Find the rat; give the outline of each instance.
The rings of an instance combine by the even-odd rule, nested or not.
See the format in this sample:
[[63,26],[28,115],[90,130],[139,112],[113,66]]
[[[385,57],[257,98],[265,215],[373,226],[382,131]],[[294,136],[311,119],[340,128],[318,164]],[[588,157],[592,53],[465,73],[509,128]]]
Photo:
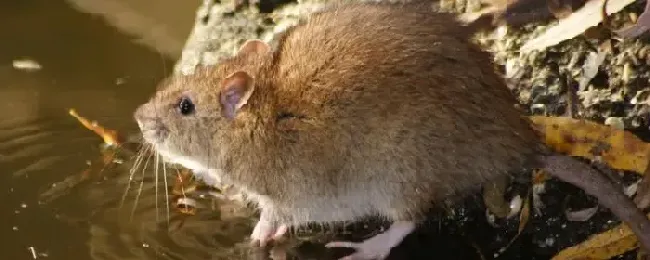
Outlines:
[[425,220],[427,211],[445,200],[480,191],[483,185],[519,169],[528,167],[544,169],[552,175],[583,189],[630,226],[645,250],[650,249],[650,222],[622,191],[588,164],[565,155],[555,155],[541,142],[539,134],[519,109],[515,108],[516,100],[497,71],[490,55],[470,40],[474,29],[457,22],[455,14],[436,12],[420,5],[397,3],[350,3],[336,4],[310,15],[308,19],[288,29],[278,38],[275,47],[256,39],[247,40],[232,57],[225,58],[216,65],[197,67],[194,74],[167,78],[150,100],[137,108],[134,115],[145,141],[168,162],[177,163],[200,174],[210,175],[236,187],[260,208],[260,218],[251,234],[251,242],[259,247],[286,236],[288,228],[311,223],[327,224],[358,220],[368,216],[381,216],[393,221],[386,231],[361,242],[331,241],[326,247],[351,247],[357,250],[344,259],[383,259]]

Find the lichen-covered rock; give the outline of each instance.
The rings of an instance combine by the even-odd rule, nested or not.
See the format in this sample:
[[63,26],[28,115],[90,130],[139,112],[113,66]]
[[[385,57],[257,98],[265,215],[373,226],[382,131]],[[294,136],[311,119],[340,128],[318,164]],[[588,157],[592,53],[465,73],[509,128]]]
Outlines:
[[[502,65],[512,84],[510,87],[519,98],[521,103],[525,105],[535,114],[563,115],[568,107],[568,94],[572,91],[577,97],[577,106],[578,116],[602,122],[611,117],[621,117],[626,128],[648,128],[649,111],[645,93],[650,85],[650,46],[647,38],[633,39],[621,39],[613,36],[602,39],[593,39],[583,36],[568,40],[542,51],[535,51],[528,53],[518,53],[519,47],[557,22],[553,21],[548,24],[532,24],[516,30],[509,28],[501,28],[492,34],[501,33],[497,36],[488,34],[482,35],[478,42],[494,52],[496,63]],[[644,3],[640,0],[628,6],[621,12],[611,15],[611,25],[615,30],[632,23],[631,17],[637,16],[643,11]],[[585,65],[590,54],[598,53],[601,48],[604,60],[598,68],[596,75],[583,86],[579,83],[585,76]],[[601,26],[604,33],[610,33],[607,29]]]

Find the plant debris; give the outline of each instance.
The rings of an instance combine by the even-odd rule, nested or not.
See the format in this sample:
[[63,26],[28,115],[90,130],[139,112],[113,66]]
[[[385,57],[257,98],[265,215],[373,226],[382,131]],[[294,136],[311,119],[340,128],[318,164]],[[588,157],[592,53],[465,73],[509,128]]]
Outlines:
[[78,115],[75,109],[69,109],[69,114],[74,117],[85,127],[90,130],[94,132],[103,138],[104,143],[108,145],[115,145],[120,144],[122,139],[119,137],[117,131],[105,128],[100,125],[95,121],[91,121],[85,118]]
[[[642,174],[647,171],[650,151],[650,145],[640,140],[633,134],[623,130],[584,120],[562,117],[554,117],[532,116],[531,120],[542,134],[546,144],[558,152],[573,156],[577,156],[594,160],[598,159],[615,169],[627,170]],[[638,246],[636,237],[624,223],[603,233],[596,235],[580,244],[563,250],[552,259],[608,259],[622,254],[637,248]],[[595,214],[599,208],[595,207],[573,212],[565,211],[566,218],[570,220],[585,221]],[[642,198],[648,198],[647,194],[639,194]],[[644,181],[648,182],[648,175],[644,175]]]
[[638,242],[636,237],[626,225],[622,224],[605,232],[593,236],[580,244],[563,250],[554,257],[552,258],[553,260],[576,259],[609,259],[627,252],[636,248]]
[[642,141],[632,133],[586,120],[561,117],[532,116],[530,117],[536,128],[543,136],[544,142],[558,152],[573,156],[577,156],[593,160],[598,158],[614,169],[632,171],[637,173],[643,175],[648,167],[650,152],[650,145]]
[[558,24],[549,28],[541,35],[529,41],[520,48],[520,52],[529,52],[535,50],[542,50],[568,39],[571,39],[581,34],[590,28],[596,26],[606,18],[601,14],[603,8],[606,8],[606,14],[612,14],[620,11],[629,4],[633,3],[636,0],[614,0],[606,1],[607,5],[603,7],[603,2],[599,0],[590,0],[580,9],[568,16],[559,20]]

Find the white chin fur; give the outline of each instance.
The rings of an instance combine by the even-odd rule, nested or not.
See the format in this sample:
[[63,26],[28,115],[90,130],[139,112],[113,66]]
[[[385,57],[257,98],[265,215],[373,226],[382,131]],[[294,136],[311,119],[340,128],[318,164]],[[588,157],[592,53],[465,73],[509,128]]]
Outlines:
[[194,175],[200,179],[208,185],[214,186],[218,186],[222,183],[220,171],[214,169],[210,169],[206,166],[190,158],[185,156],[181,156],[173,154],[163,147],[156,145],[155,149],[167,162],[180,165],[188,169],[192,170]]

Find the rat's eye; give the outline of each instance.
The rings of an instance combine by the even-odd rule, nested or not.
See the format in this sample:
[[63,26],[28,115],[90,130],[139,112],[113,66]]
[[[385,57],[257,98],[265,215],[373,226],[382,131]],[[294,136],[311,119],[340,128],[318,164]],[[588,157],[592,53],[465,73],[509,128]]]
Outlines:
[[187,97],[182,97],[178,105],[181,114],[186,116],[192,114],[195,110],[195,106],[193,102]]

